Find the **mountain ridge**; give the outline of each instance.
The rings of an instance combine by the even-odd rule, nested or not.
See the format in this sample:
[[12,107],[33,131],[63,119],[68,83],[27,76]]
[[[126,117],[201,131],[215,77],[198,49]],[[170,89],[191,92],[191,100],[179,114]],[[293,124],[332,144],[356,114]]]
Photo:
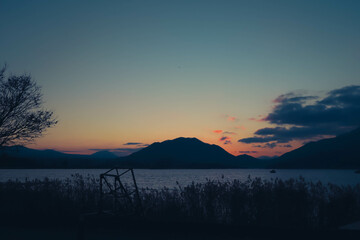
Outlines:
[[122,165],[129,167],[154,168],[244,168],[249,167],[248,159],[252,159],[255,163],[257,159],[247,155],[243,157],[243,155],[236,157],[226,151],[218,145],[205,143],[196,138],[187,138],[181,137],[175,139],[163,141],[162,143],[156,142],[143,149],[128,156],[122,158]]
[[116,166],[124,168],[174,169],[179,168],[185,169],[202,168],[264,168],[313,169],[360,169],[360,160],[357,149],[360,149],[360,127],[350,132],[334,137],[308,143],[281,156],[276,158],[255,158],[246,154],[235,156],[226,151],[218,145],[205,143],[196,138],[189,138],[181,137],[161,142],[156,142],[136,152],[124,157],[117,157],[112,153],[108,151],[102,151],[89,155],[68,154],[49,149],[45,150],[36,150],[20,146],[6,147],[0,152],[0,168],[110,168]]
[[286,153],[274,160],[271,166],[274,168],[302,168],[319,169],[323,168],[330,169],[355,169],[360,168],[360,158],[357,150],[360,149],[360,127],[354,130],[337,136],[332,138],[328,138],[313,142],[310,142],[296,149]]

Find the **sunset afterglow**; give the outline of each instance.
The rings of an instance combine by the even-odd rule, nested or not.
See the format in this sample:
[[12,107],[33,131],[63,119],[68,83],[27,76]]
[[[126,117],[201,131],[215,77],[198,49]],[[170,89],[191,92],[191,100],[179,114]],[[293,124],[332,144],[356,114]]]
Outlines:
[[[332,96],[331,91],[359,84],[360,68],[359,69],[360,16],[355,2],[350,3],[319,1],[304,3],[300,1],[277,1],[279,7],[271,1],[227,1],[226,5],[215,1],[120,1],[110,4],[99,1],[82,2],[78,1],[47,1],[36,4],[32,1],[3,1],[0,5],[1,31],[0,46],[1,50],[0,63],[8,65],[9,72],[16,74],[29,73],[42,87],[46,107],[54,111],[59,121],[57,126],[47,131],[46,135],[27,147],[39,149],[52,149],[68,153],[90,154],[103,149],[122,155],[127,155],[152,143],[180,137],[195,137],[204,142],[219,145],[233,155],[248,154],[256,157],[280,155],[300,146],[305,142],[327,136],[333,136],[342,131],[325,132],[321,129],[337,129],[326,122],[298,122],[286,118],[286,108],[290,102],[306,112],[308,104],[317,110],[321,100]],[[297,133],[305,129],[318,134]],[[354,126],[349,123],[343,131],[350,129]],[[294,130],[294,135],[290,137],[288,130]],[[309,128],[321,125],[316,131]]]

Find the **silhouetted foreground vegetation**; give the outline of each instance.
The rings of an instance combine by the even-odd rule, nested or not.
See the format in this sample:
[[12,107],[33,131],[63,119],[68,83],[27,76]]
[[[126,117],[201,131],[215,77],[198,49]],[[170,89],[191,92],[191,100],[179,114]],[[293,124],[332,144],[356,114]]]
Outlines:
[[[301,178],[284,181],[278,179],[270,181],[249,178],[247,182],[233,181],[213,181],[209,180],[205,183],[194,183],[188,186],[171,189],[141,189],[140,194],[144,212],[144,219],[148,222],[167,222],[198,223],[263,227],[311,229],[325,229],[334,228],[360,219],[360,185],[354,186],[346,186],[326,185],[308,182]],[[0,183],[0,205],[1,223],[7,225],[57,225],[70,226],[76,224],[81,214],[98,210],[99,188],[98,180],[89,177],[85,178],[78,175],[64,181],[46,179],[42,181],[36,180],[23,182],[11,181]],[[130,215],[133,211],[125,201],[119,205],[122,215]],[[110,208],[113,202],[109,200],[104,202],[105,207]]]
[[[332,231],[342,225],[360,220],[360,185],[354,186],[346,186],[326,185],[308,182],[301,178],[284,181],[280,180],[265,181],[257,178],[241,182],[237,180],[231,181],[215,181],[209,180],[205,183],[194,183],[185,187],[179,186],[173,189],[141,189],[140,194],[144,213],[142,217],[131,215],[135,212],[128,201],[120,201],[118,206],[121,216],[116,218],[106,219],[96,214],[92,216],[92,220],[85,223],[87,231],[79,231],[79,219],[84,213],[97,212],[100,195],[99,190],[99,183],[97,179],[77,175],[64,181],[46,179],[41,181],[37,180],[23,182],[11,181],[0,183],[0,200],[1,228],[6,230],[14,227],[39,228],[47,230],[53,228],[72,229],[79,233],[86,233],[95,229],[100,229],[99,236],[119,228],[121,234],[138,234],[139,239],[148,239],[149,235],[157,239],[167,239],[175,234],[188,234],[183,239],[202,239],[199,234],[207,234],[205,239],[230,239],[234,236],[242,236],[246,239],[259,239],[257,234],[265,234],[265,239],[271,239],[267,236],[272,236],[276,239],[288,239],[289,235],[303,239],[317,239],[327,237],[344,238],[347,232]],[[111,209],[113,203],[112,199],[105,199],[103,203],[104,208]],[[64,233],[68,230],[56,230]],[[230,238],[223,238],[225,233]],[[118,232],[112,235],[117,236]]]

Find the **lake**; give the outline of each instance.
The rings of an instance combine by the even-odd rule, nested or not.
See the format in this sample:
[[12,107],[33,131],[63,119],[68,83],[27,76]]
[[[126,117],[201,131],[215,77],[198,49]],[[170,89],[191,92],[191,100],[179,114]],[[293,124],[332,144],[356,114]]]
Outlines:
[[[278,178],[285,180],[291,178],[303,177],[308,181],[338,184],[339,185],[355,185],[360,183],[360,174],[354,173],[354,170],[307,170],[291,169],[293,170],[284,169],[276,170],[276,173],[270,173],[270,169],[190,169],[186,170],[182,169],[170,170],[166,169],[162,170],[136,169],[134,170],[138,186],[140,187],[159,188],[166,187],[171,188],[176,187],[178,182],[180,186],[185,186],[193,182],[199,183],[204,182],[208,179],[213,180],[229,180],[238,179],[244,182],[249,176],[252,178],[258,177],[268,180]],[[85,177],[88,176],[99,178],[99,174],[104,173],[107,169],[0,169],[0,182],[17,179],[20,181],[35,179],[43,179],[47,177],[51,179],[63,179],[70,178],[75,174],[79,174]],[[123,181],[128,183],[130,176],[124,175]]]

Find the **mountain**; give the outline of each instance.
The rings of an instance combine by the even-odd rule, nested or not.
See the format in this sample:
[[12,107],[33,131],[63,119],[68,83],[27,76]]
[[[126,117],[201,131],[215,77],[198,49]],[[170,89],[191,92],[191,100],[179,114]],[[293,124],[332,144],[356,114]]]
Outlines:
[[100,152],[96,152],[90,155],[91,158],[96,159],[114,159],[118,157],[113,153],[108,151],[98,151]]
[[160,143],[156,142],[145,148],[126,157],[124,157],[118,162],[120,166],[123,166],[137,168],[237,168],[248,167],[252,159],[255,163],[256,159],[247,155],[243,155],[236,157],[232,155],[219,146],[205,143],[195,138],[187,138],[182,137],[171,140],[168,140]]
[[32,149],[21,146],[13,146],[9,147],[5,147],[1,148],[0,153],[0,168],[89,168],[108,167],[114,165],[109,161],[118,157],[110,152],[102,151],[90,155],[68,154],[49,149],[47,150],[40,150]]
[[49,150],[37,150],[28,148],[21,146],[13,146],[9,147],[4,147],[1,151],[2,155],[10,156],[14,158],[34,158],[38,159],[53,158],[65,158],[69,155],[64,153],[63,153],[48,149]]
[[260,160],[245,154],[236,157],[229,153],[219,146],[205,143],[195,138],[185,138],[182,137],[162,142],[156,142],[145,148],[126,157],[119,157],[108,151],[102,151],[89,155],[66,154],[52,150],[37,150],[19,146],[15,147],[5,147],[0,150],[0,168],[110,168],[116,166],[126,168],[130,167],[135,168],[155,168],[159,169],[170,168],[265,168],[268,162],[263,160]]
[[267,168],[270,162],[268,159],[265,159],[255,158],[246,154],[244,154],[236,157],[236,158],[239,162],[239,166],[242,168]]
[[360,127],[348,133],[343,134],[336,137],[308,143],[301,147],[285,154],[274,160],[274,161],[271,165],[272,168],[303,168],[310,169],[308,168],[327,169],[360,169],[360,155],[359,151],[360,147]]
[[232,155],[219,146],[205,143],[195,138],[184,138],[182,137],[162,142],[156,142],[145,148],[126,157],[116,157],[113,153],[106,151],[102,151],[89,155],[66,154],[52,150],[37,150],[19,146],[11,147],[5,147],[0,150],[0,168],[109,168],[114,166],[140,168],[273,168],[338,169],[360,169],[360,159],[358,151],[360,148],[360,127],[348,133],[336,137],[308,143],[301,147],[274,159],[257,159],[246,154],[237,156]]
[[275,156],[261,156],[257,157],[257,159],[266,160],[270,160],[275,159],[279,157],[278,155],[273,155]]

